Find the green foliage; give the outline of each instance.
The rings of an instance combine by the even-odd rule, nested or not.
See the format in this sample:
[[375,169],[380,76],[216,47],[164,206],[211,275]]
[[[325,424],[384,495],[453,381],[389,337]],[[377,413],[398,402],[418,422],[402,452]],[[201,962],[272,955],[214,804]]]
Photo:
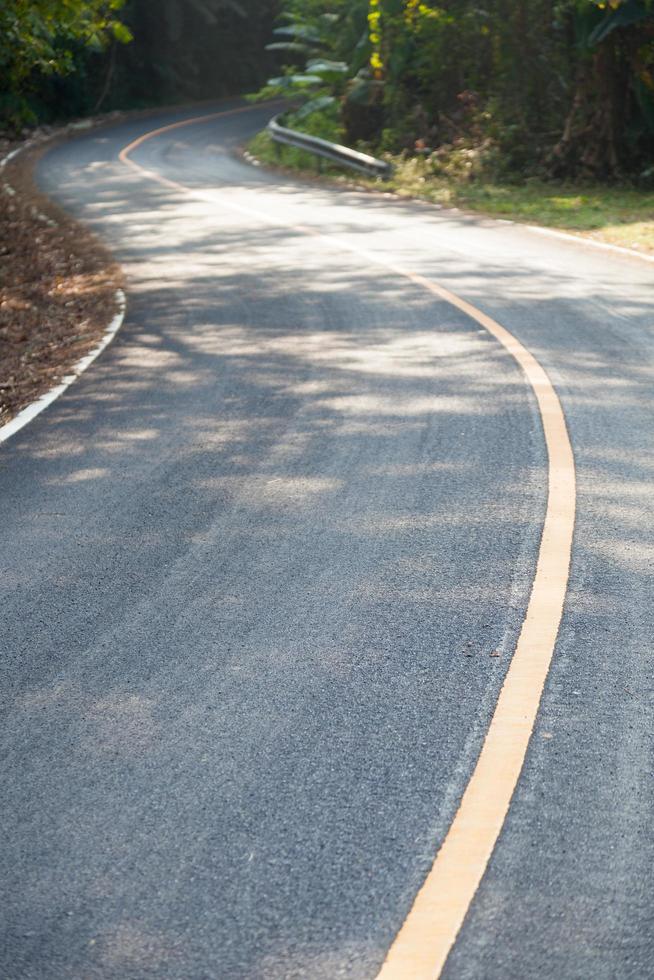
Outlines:
[[654,181],[654,0],[485,0],[481,7],[478,0],[157,0],[0,0],[0,122],[20,125],[29,113],[42,120],[121,107],[135,107],[217,97],[255,89],[271,76],[261,95],[283,95],[306,107],[298,117],[302,125],[323,115],[328,125],[336,118],[347,143],[431,158],[437,165],[467,172],[467,179],[521,180],[532,175]]
[[16,0],[4,0],[0,13],[0,66],[4,78],[13,83],[18,83],[36,69],[46,73],[64,73],[73,66],[71,45],[79,42],[97,49],[103,48],[111,36],[125,42],[131,39],[130,31],[113,15],[123,6],[124,0]]
[[[273,56],[264,52],[279,6],[276,0],[97,0],[0,0],[0,125],[10,119],[21,125],[28,115],[46,121],[118,108],[134,108],[220,97],[253,89],[260,85],[274,66]],[[132,35],[132,43],[122,44]]]
[[62,75],[72,71],[75,65],[75,55],[80,47],[100,51],[112,40],[125,43],[132,39],[129,30],[116,16],[125,0],[4,0],[0,10],[0,112],[7,122],[17,125],[29,114],[26,97],[34,76]]
[[467,168],[471,181],[483,174],[507,180],[534,175],[585,175],[603,179],[622,177],[650,180],[654,141],[654,0],[487,0],[482,7],[474,0],[286,0],[282,31],[289,40],[309,39],[314,51],[306,45],[290,50],[275,48],[276,54],[300,74],[320,44],[320,57],[338,60],[347,66],[347,75],[325,80],[324,93],[338,99],[349,142],[365,141],[374,148],[424,153],[436,149],[454,166]]
[[615,30],[622,27],[629,27],[647,20],[650,15],[650,5],[642,0],[626,0],[618,4],[609,4],[607,10],[607,4],[597,4],[595,12],[597,19],[597,24],[588,36],[587,42],[590,47],[600,44]]

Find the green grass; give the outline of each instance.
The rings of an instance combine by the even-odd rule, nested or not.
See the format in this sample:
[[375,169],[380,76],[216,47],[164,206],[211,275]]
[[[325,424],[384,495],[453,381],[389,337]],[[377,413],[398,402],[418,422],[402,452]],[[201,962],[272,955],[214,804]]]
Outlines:
[[[359,177],[330,166],[324,166],[324,177],[343,183],[355,183],[394,192],[401,196],[430,200],[443,206],[454,207],[502,218],[554,228],[644,252],[654,253],[654,192],[629,188],[553,183],[530,180],[520,185],[487,182],[479,179],[473,181],[434,174],[422,158],[391,157],[395,170],[393,178],[384,182]],[[316,158],[305,152],[286,147],[279,151],[265,131],[256,136],[249,145],[250,151],[264,163],[279,165],[301,172],[316,173]]]

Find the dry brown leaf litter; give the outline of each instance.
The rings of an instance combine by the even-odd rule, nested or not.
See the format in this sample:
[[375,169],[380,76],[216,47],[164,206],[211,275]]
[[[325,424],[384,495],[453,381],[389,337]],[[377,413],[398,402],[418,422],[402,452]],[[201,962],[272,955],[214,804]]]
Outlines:
[[[40,150],[31,150],[20,155],[0,172],[0,425],[6,423],[20,410],[61,381],[78,360],[94,348],[117,311],[115,292],[122,282],[120,270],[109,253],[96,238],[37,191],[30,174]],[[0,158],[12,148],[0,146]]]

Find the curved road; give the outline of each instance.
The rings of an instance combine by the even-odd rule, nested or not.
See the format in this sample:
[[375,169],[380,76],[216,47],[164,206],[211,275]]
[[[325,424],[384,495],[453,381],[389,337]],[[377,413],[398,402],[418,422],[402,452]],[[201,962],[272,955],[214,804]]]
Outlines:
[[654,412],[652,267],[639,260],[457,212],[287,180],[245,164],[232,152],[264,123],[271,110],[260,107],[160,133],[131,151],[137,171],[118,160],[120,150],[146,132],[193,115],[189,110],[132,121],[56,146],[40,163],[39,178],[44,189],[108,240],[128,274],[128,318],[115,343],[63,397],[0,449],[1,744],[0,975],[4,978],[372,978],[377,975],[447,832],[476,762],[525,616],[546,512],[548,468],[541,421],[531,389],[514,360],[476,321],[393,270],[400,267],[445,286],[505,326],[545,366],[563,404],[577,465],[578,509],[569,586],[558,642],[520,780],[498,843],[442,974],[448,980],[651,978],[654,948],[652,488]]

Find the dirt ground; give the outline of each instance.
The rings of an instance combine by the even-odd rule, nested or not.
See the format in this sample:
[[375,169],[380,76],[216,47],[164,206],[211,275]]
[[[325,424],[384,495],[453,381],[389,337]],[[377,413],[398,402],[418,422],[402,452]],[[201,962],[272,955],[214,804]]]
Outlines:
[[[121,270],[98,239],[37,191],[32,175],[34,165],[47,143],[23,151],[0,171],[0,425],[7,422],[22,409],[59,382],[81,358],[95,347],[117,311],[116,291],[122,284]],[[0,160],[15,147],[0,140]]]

